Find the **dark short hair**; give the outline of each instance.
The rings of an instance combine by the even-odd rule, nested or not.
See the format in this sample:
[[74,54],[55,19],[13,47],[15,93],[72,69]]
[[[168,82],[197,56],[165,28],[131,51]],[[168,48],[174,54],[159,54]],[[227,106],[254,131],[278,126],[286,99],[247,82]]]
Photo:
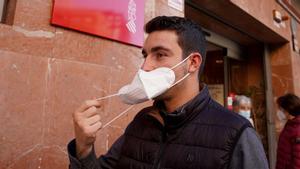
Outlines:
[[183,59],[187,57],[190,53],[195,52],[197,52],[201,54],[202,58],[202,63],[200,68],[198,77],[199,77],[203,70],[205,64],[206,52],[206,42],[204,34],[201,27],[196,23],[193,21],[189,19],[175,16],[159,16],[154,18],[147,23],[144,28],[146,33],[151,33],[155,31],[159,31],[168,30],[175,31],[178,37],[178,43],[182,50]]
[[282,96],[277,99],[277,103],[279,106],[280,107],[287,111],[290,114],[294,116],[300,115],[300,98],[297,96],[293,94],[289,93],[287,94],[286,94]]

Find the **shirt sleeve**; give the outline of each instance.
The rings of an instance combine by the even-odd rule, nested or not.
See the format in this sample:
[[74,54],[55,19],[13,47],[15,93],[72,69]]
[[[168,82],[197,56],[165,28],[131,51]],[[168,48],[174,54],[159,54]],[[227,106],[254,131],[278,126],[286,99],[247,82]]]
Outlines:
[[118,138],[109,150],[105,155],[101,155],[98,159],[96,155],[94,148],[94,146],[92,150],[86,157],[82,159],[78,159],[76,156],[76,143],[74,138],[68,145],[68,154],[70,163],[69,168],[70,169],[112,169],[116,165],[118,160],[120,156],[121,149],[124,141],[124,137],[122,134],[122,136]]
[[232,157],[230,164],[230,169],[269,169],[267,159],[261,142],[256,132],[253,128],[246,128],[242,133],[234,149]]

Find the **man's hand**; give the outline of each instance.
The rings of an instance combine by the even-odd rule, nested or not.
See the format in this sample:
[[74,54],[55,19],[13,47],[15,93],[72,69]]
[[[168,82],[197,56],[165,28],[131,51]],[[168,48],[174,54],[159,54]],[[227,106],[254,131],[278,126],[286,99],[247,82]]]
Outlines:
[[91,151],[95,140],[96,138],[96,132],[100,129],[102,125],[100,121],[100,115],[96,113],[98,107],[100,107],[100,103],[98,101],[94,100],[86,100],[73,114],[73,119],[75,131],[76,149],[76,154],[79,159],[86,157]]

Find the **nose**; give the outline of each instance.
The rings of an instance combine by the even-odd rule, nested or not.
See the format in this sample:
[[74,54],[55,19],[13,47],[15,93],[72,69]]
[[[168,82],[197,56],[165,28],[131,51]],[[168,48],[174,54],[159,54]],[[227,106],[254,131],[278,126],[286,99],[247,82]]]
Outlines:
[[150,56],[147,56],[144,60],[143,65],[142,63],[141,69],[145,71],[150,71],[154,69],[155,68],[155,64],[153,60]]

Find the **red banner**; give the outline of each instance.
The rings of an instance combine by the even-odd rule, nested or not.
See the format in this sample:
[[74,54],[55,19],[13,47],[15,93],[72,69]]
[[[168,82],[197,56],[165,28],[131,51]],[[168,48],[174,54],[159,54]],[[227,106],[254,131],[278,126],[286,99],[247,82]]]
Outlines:
[[51,22],[52,24],[64,27],[69,28],[99,36],[138,46],[142,46],[144,37],[143,27],[144,23],[144,6],[145,0],[55,0],[54,2],[52,18]]

